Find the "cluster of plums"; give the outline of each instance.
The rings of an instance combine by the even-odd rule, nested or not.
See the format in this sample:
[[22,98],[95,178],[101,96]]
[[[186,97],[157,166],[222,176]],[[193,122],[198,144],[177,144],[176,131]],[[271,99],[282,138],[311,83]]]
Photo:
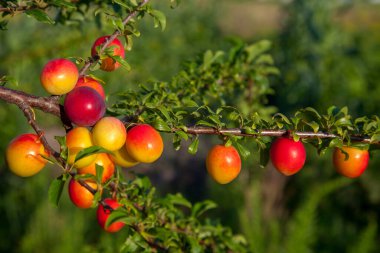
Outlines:
[[[68,59],[53,59],[46,64],[41,73],[40,80],[43,87],[47,92],[53,95],[65,95],[63,107],[65,114],[74,126],[66,135],[67,163],[79,175],[91,175],[96,176],[97,166],[102,166],[101,182],[106,183],[114,173],[116,165],[126,168],[131,167],[139,163],[152,163],[160,157],[163,151],[163,142],[161,136],[154,128],[147,124],[136,124],[127,130],[123,122],[115,117],[104,116],[106,108],[105,101],[105,93],[102,85],[96,79],[86,76],[80,76],[76,65]],[[47,162],[48,153],[36,134],[27,133],[20,135],[12,140],[5,151],[9,169],[17,175],[24,177],[28,177],[36,174],[44,168]],[[71,179],[68,186],[68,192],[71,200],[78,208],[89,208],[93,206],[94,196],[84,185],[85,184],[95,190],[103,191],[92,177],[84,177],[87,179]],[[122,228],[123,223],[115,223],[108,227],[104,227],[106,220],[110,213],[109,208],[115,209],[120,205],[116,199],[107,198],[102,201],[106,206],[99,205],[97,212],[98,221],[102,228],[109,232],[115,232]],[[98,146],[106,149],[108,153],[91,154],[80,159],[76,159],[79,152],[93,146]],[[118,68],[120,64],[109,57],[104,57],[101,61],[101,70],[112,71]],[[124,57],[124,49],[119,39],[114,39],[109,46],[113,47],[114,55]],[[92,47],[91,52],[93,56],[97,54],[97,48],[103,44],[108,37],[104,36],[96,40]]]
[[[75,126],[66,134],[66,144],[68,152],[67,163],[80,175],[96,175],[97,165],[103,168],[101,178],[102,183],[108,182],[114,173],[115,165],[128,168],[140,163],[152,163],[160,157],[163,151],[163,142],[161,136],[154,128],[147,124],[136,124],[127,130],[123,122],[117,118],[104,116],[106,108],[105,101],[105,95],[102,85],[96,80],[87,76],[80,76],[76,65],[67,59],[55,59],[48,62],[42,70],[40,79],[42,85],[47,92],[53,95],[65,95],[64,102],[64,113]],[[10,170],[19,176],[26,177],[36,174],[46,165],[48,155],[37,134],[26,133],[19,136],[12,140],[6,149],[6,157]],[[227,184],[233,180],[239,175],[241,168],[241,161],[238,151],[232,146],[216,145],[209,151],[206,161],[206,168],[211,177],[220,184]],[[306,158],[306,153],[302,142],[295,141],[291,138],[280,137],[273,142],[270,151],[270,156],[272,163],[277,170],[285,175],[292,175],[299,171],[304,165]],[[360,176],[367,167],[369,156],[368,151],[345,146],[341,149],[335,149],[333,156],[333,162],[338,172],[348,177],[353,178]],[[93,206],[94,196],[87,188],[83,186],[83,182],[94,190],[102,191],[94,179],[88,178],[81,182],[73,178],[69,181],[68,190],[71,201],[79,208],[89,208]],[[110,213],[109,208],[115,209],[120,206],[116,199],[107,198],[102,201],[106,206],[99,205],[97,211],[98,221],[102,228],[109,232],[116,232],[122,228],[123,223],[117,222],[105,228],[106,220]],[[93,146],[99,146],[109,151],[106,153],[92,154],[81,159],[76,159],[79,152]],[[100,68],[105,71],[113,71],[121,65],[110,57],[102,57]],[[114,39],[109,45],[113,48],[115,56],[124,57],[124,49],[119,39]],[[97,49],[110,37],[104,36],[95,41],[91,50],[92,56],[97,55]]]
[[[283,137],[278,137],[272,144],[270,150],[270,159],[274,167],[281,173],[287,176],[293,175],[302,169],[306,160],[306,152],[302,142],[293,140],[293,138]],[[206,165],[208,172],[217,183],[224,184],[229,183],[239,175],[241,167],[241,161],[238,151],[232,146],[215,145],[209,152],[206,161]],[[364,150],[354,147],[344,146],[341,148],[335,148],[333,154],[333,163],[338,173],[350,178],[357,178],[364,172],[367,167],[369,160],[369,154],[368,150]]]

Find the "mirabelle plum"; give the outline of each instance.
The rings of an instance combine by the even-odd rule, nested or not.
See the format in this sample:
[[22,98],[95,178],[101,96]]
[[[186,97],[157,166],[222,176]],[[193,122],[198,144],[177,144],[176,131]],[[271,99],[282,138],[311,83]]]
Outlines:
[[86,148],[93,146],[92,137],[91,133],[87,128],[83,127],[75,127],[67,133],[66,138],[66,145],[68,149],[68,164],[72,165],[73,163],[76,168],[86,167],[92,163],[93,163],[97,156],[97,154],[93,154],[89,156],[83,158],[74,163],[76,157],[79,152]]
[[[72,178],[69,183],[68,188],[69,195],[70,199],[74,205],[80,208],[89,208],[92,206],[94,198],[94,194],[92,193],[77,181]],[[96,183],[89,180],[85,180],[84,182],[93,189],[97,191],[97,185]]]
[[132,127],[127,133],[126,144],[126,148],[129,155],[136,161],[146,163],[151,163],[157,160],[161,155],[163,151],[163,142],[161,136],[154,128],[147,124],[142,124]]
[[119,149],[124,146],[127,134],[124,124],[118,118],[112,117],[104,117],[98,121],[95,125],[92,130],[92,135],[94,144],[102,147],[106,149],[111,151],[115,151]]
[[6,152],[6,158],[9,169],[15,174],[22,177],[27,177],[32,176],[36,174],[43,169],[47,162],[48,161],[41,156],[47,156],[49,155],[45,150],[43,145],[40,141],[39,137],[35,134],[27,133],[18,136],[11,141],[7,147]]
[[226,184],[230,182],[236,178],[239,174],[241,169],[241,161],[240,156],[236,149],[233,146],[215,145],[209,152],[207,156],[206,163],[206,167],[209,174],[215,181],[221,184]]
[[347,177],[352,178],[356,178],[360,176],[366,169],[368,165],[369,159],[369,152],[366,150],[362,150],[354,147],[342,146],[342,150],[348,154],[348,157],[346,161],[346,156],[339,148],[335,148],[333,155],[333,163],[337,171],[341,174]]
[[67,93],[71,91],[75,86],[78,79],[79,74],[76,65],[72,62],[66,59],[53,59],[48,62],[44,67],[41,73],[40,80],[42,85],[47,92],[53,95],[62,95]]

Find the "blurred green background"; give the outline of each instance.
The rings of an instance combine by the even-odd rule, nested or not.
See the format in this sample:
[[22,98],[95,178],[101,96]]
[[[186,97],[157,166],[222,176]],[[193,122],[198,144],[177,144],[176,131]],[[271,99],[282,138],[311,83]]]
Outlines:
[[[167,29],[163,32],[152,27],[152,20],[147,18],[140,25],[141,37],[134,40],[133,50],[125,55],[133,70],[128,73],[119,69],[114,73],[94,72],[106,82],[105,90],[110,96],[117,91],[130,88],[150,80],[168,80],[181,69],[181,64],[206,50],[228,49],[236,38],[250,43],[263,39],[270,39],[274,45],[271,51],[281,72],[280,76],[272,79],[272,86],[276,93],[269,100],[269,105],[276,106],[280,112],[290,116],[298,108],[309,106],[325,111],[330,105],[347,106],[354,116],[379,114],[380,105],[380,5],[370,1],[296,0],[291,1],[215,0],[184,1],[177,9],[171,10],[165,0],[154,4],[167,15]],[[165,152],[158,162],[150,166],[137,166],[134,171],[147,174],[161,194],[181,192],[192,201],[211,199],[220,206],[208,215],[245,235],[253,252],[356,252],[380,252],[380,177],[378,152],[372,152],[368,170],[357,180],[344,179],[335,172],[331,163],[331,151],[320,157],[313,148],[308,148],[308,157],[304,170],[290,178],[276,172],[270,164],[264,169],[259,168],[257,153],[243,163],[243,169],[239,179],[226,186],[216,184],[207,175],[204,162],[208,148],[218,140],[211,137],[202,137],[199,152],[194,156],[187,154],[186,147],[175,153],[167,137]],[[58,209],[47,202],[47,192],[51,179],[58,173],[53,167],[31,178],[21,179],[8,172],[3,155],[0,155],[0,252],[116,252],[126,236],[123,232],[113,235],[105,234],[97,225],[94,210],[79,210],[72,205],[65,193]],[[100,28],[88,19],[74,27],[52,26],[39,23],[20,14],[10,22],[8,31],[0,31],[0,75],[10,75],[19,81],[9,87],[40,95],[47,95],[39,85],[39,74],[43,65],[51,58],[77,56],[88,57],[93,40],[102,35],[112,33],[112,28],[105,26]],[[22,114],[16,107],[0,101],[0,153],[4,154],[7,143],[18,134],[32,131]],[[37,112],[37,120],[46,130],[47,137],[63,134],[55,118]]]

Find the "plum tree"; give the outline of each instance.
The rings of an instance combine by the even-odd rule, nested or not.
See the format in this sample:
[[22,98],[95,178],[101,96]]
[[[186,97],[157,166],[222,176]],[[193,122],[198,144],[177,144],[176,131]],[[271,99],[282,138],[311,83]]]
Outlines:
[[[107,15],[115,29],[114,34],[98,38],[91,47],[91,58],[76,57],[76,62],[80,67],[79,71],[74,63],[66,59],[51,60],[41,71],[41,84],[53,96],[40,97],[5,87],[9,79],[3,78],[0,87],[0,99],[18,106],[36,133],[27,135],[28,140],[23,141],[24,135],[10,142],[6,155],[10,170],[21,176],[28,176],[36,173],[49,161],[56,164],[60,174],[52,183],[49,189],[49,195],[52,202],[58,204],[64,185],[69,181],[69,196],[73,203],[80,208],[88,208],[97,205],[97,216],[100,226],[108,232],[116,232],[126,225],[139,243],[128,244],[136,251],[229,252],[247,252],[247,241],[233,234],[229,228],[203,221],[200,216],[216,205],[209,201],[192,204],[179,194],[159,198],[154,195],[154,189],[146,177],[132,175],[129,181],[122,179],[123,172],[116,166],[131,167],[139,163],[153,163],[163,154],[164,144],[161,133],[172,139],[175,151],[181,148],[183,142],[189,141],[188,150],[192,155],[197,153],[200,135],[218,135],[226,145],[216,145],[209,151],[204,167],[216,182],[224,185],[237,179],[241,169],[241,160],[250,157],[251,152],[244,143],[250,141],[260,154],[260,163],[265,166],[269,155],[274,166],[285,175],[295,174],[303,167],[306,157],[304,142],[321,153],[330,148],[339,148],[346,152],[344,160],[338,150],[334,154],[334,162],[341,172],[346,163],[357,156],[345,146],[358,142],[369,148],[373,144],[379,144],[380,123],[378,117],[362,117],[354,120],[346,108],[329,107],[326,113],[321,113],[310,107],[298,110],[291,118],[279,113],[272,115],[258,106],[272,93],[268,86],[270,76],[278,73],[268,52],[271,44],[265,40],[249,45],[239,44],[227,51],[207,51],[197,59],[189,63],[168,82],[155,81],[121,92],[116,102],[106,108],[104,91],[89,74],[99,68],[106,71],[112,71],[122,66],[128,71],[129,66],[126,60],[124,46],[120,40],[124,36],[129,48],[134,37],[140,34],[136,23],[147,14],[152,16],[156,25],[165,28],[165,15],[151,5],[149,0],[130,1],[94,1],[93,5],[100,8],[88,8],[89,13],[97,9]],[[49,1],[42,7],[32,1],[25,5],[8,1],[5,5],[11,14],[24,12],[38,20],[50,21],[48,8],[56,8],[63,20],[69,21],[77,9],[84,10],[77,1]],[[58,117],[67,131],[67,135],[57,137],[61,149],[55,150],[45,137],[32,109],[37,109]],[[242,106],[234,104],[230,94],[247,94],[247,85],[257,85],[257,94],[249,93],[249,102]],[[359,176],[367,166],[368,153],[363,152],[364,156],[355,168],[356,174],[347,174],[351,177]],[[61,97],[66,94],[62,105]],[[178,1],[170,1],[175,5]]]

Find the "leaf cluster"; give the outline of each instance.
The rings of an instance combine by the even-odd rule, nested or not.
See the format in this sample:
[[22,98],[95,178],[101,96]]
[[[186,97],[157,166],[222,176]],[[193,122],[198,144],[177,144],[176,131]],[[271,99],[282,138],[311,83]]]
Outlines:
[[[40,22],[48,24],[80,25],[84,20],[95,19],[96,24],[100,26],[105,22],[110,24],[116,29],[137,35],[139,33],[134,26],[134,22],[129,22],[127,27],[123,22],[123,18],[129,13],[133,11],[138,11],[137,18],[142,18],[146,13],[153,17],[155,26],[164,29],[166,25],[166,20],[165,15],[161,12],[152,8],[151,4],[145,4],[149,1],[125,0],[109,0],[105,1],[97,0],[93,1],[83,0],[78,1],[56,0],[26,0],[20,1],[12,0],[10,1],[3,1],[0,6],[0,29],[4,30],[7,29],[7,25],[11,18],[18,14],[24,14]],[[180,2],[177,0],[170,0],[170,4],[174,7]],[[139,6],[142,2],[145,6]]]

